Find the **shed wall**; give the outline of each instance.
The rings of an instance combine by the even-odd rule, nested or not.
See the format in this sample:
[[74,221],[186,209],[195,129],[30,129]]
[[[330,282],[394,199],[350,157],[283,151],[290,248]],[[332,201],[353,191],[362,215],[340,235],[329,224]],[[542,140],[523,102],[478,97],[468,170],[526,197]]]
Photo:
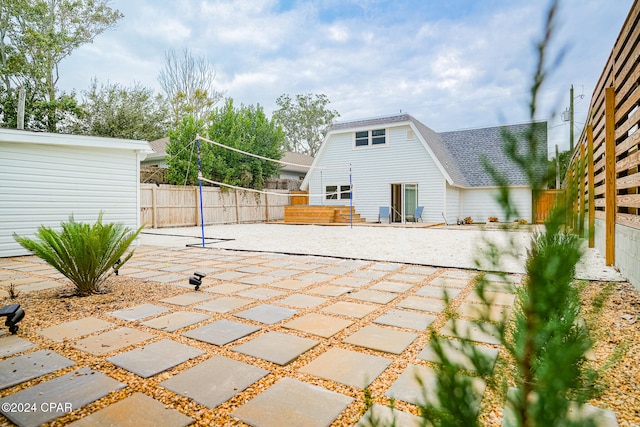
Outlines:
[[104,222],[119,222],[131,228],[137,228],[139,221],[139,157],[133,150],[57,145],[0,142],[0,257],[23,255],[29,253],[16,243],[12,236],[14,232],[22,236],[32,236],[40,225],[56,228],[72,214],[77,221],[94,222],[102,210]]

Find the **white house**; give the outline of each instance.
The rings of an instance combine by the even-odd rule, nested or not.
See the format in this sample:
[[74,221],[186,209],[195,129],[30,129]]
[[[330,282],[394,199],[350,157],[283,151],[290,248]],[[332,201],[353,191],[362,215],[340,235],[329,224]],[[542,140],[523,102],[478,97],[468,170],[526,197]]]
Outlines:
[[13,238],[14,232],[22,236],[32,236],[40,225],[56,228],[72,214],[77,221],[94,222],[102,210],[104,222],[119,222],[133,229],[140,226],[140,198],[139,185],[140,161],[151,149],[146,141],[141,141],[36,132],[8,129],[0,129],[0,257],[29,254]]
[[[503,130],[521,138],[524,131],[533,125],[545,159],[547,150],[547,124],[543,122],[437,133],[408,114],[390,116],[336,124],[327,134],[310,170],[302,184],[302,189],[309,192],[309,205],[353,205],[357,212],[369,222],[378,221],[379,207],[390,207],[391,222],[404,222],[407,215],[412,215],[418,205],[424,207],[422,221],[455,223],[457,219],[470,217],[476,222],[486,222],[489,217],[497,217],[500,222],[508,219],[496,200],[498,188],[482,164],[483,157],[502,171],[508,180],[512,198],[518,212],[518,219],[533,220],[532,193],[525,174],[503,153]],[[352,200],[349,193],[350,183],[353,187]]]

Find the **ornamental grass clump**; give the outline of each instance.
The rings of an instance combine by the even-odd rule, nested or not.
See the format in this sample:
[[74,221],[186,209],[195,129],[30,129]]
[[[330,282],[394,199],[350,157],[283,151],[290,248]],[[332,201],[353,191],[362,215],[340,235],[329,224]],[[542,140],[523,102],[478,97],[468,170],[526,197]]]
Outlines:
[[120,268],[133,256],[134,250],[126,253],[128,248],[140,233],[142,226],[135,231],[119,223],[111,223],[103,224],[101,212],[95,224],[91,224],[76,222],[72,215],[67,222],[62,222],[60,231],[44,226],[39,227],[35,235],[35,239],[21,237],[14,233],[14,239],[25,248],[52,266],[70,280],[75,285],[76,295],[85,296],[100,292],[101,286],[114,271],[114,265]]

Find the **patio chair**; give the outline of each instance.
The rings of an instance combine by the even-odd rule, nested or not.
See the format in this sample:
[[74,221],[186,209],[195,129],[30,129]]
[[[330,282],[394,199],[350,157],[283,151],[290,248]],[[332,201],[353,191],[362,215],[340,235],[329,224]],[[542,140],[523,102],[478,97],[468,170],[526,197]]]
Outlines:
[[415,211],[413,215],[410,214],[406,215],[406,222],[416,222],[423,221],[421,217],[423,212],[424,207],[422,206],[418,206]]
[[388,223],[390,223],[390,211],[389,207],[379,207],[379,212],[378,223],[382,223],[382,218],[386,218]]

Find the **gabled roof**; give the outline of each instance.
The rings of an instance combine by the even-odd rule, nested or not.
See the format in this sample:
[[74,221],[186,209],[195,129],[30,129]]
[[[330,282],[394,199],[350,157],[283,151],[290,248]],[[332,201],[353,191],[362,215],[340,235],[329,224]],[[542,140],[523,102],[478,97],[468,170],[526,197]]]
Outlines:
[[394,125],[398,126],[408,124],[412,126],[420,136],[428,151],[432,153],[450,185],[465,187],[490,187],[496,185],[493,179],[484,167],[482,158],[486,158],[489,162],[503,172],[511,186],[529,185],[527,177],[514,162],[509,159],[504,152],[503,147],[504,143],[503,132],[516,136],[524,144],[523,134],[532,125],[540,143],[541,155],[546,159],[547,147],[547,123],[543,121],[539,122],[510,125],[437,133],[409,114],[404,113],[395,115],[338,123],[331,128],[330,133],[353,129]]

